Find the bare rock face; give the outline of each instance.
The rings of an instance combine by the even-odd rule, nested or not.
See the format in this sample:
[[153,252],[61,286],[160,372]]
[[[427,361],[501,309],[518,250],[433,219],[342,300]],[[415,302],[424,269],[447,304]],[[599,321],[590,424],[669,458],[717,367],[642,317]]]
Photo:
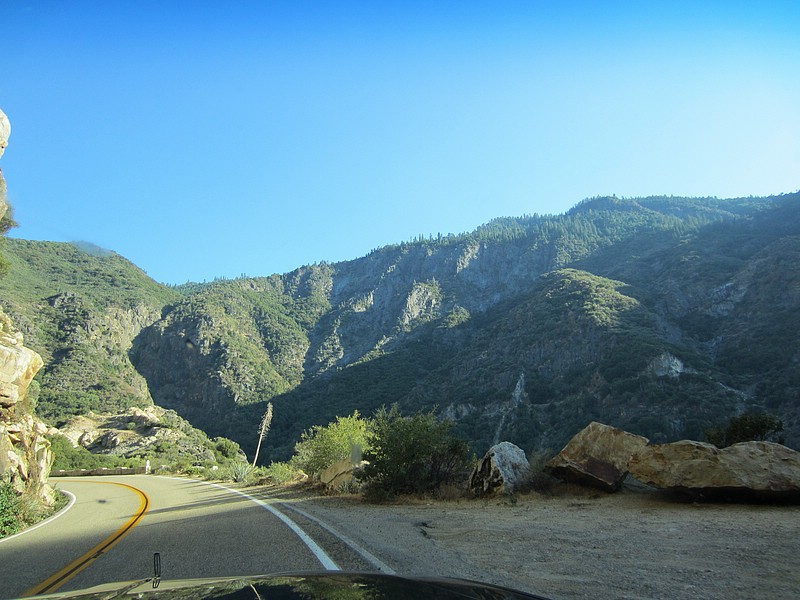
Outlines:
[[159,452],[160,447],[172,448],[176,452],[198,463],[206,461],[212,462],[216,461],[215,453],[208,447],[206,436],[191,427],[189,423],[182,419],[173,411],[152,405],[144,407],[131,407],[123,412],[107,413],[91,413],[72,417],[61,428],[51,430],[50,435],[59,435],[69,440],[73,447],[82,446],[92,453],[128,457],[135,457],[153,451]]
[[477,496],[488,496],[514,492],[524,481],[529,469],[529,463],[523,450],[510,442],[501,442],[490,449],[477,465],[470,477],[468,485],[470,491]]
[[630,463],[630,474],[642,482],[659,488],[711,499],[732,501],[769,500],[800,501],[800,453],[777,443],[760,441],[744,442],[720,449],[710,444],[692,441],[682,441],[644,447],[632,457]]
[[9,422],[0,421],[0,474],[11,482],[15,489],[38,497],[50,507],[54,502],[54,492],[47,482],[51,467],[54,459],[49,442],[45,437],[47,425],[27,415],[19,419]]
[[47,426],[32,415],[21,403],[24,399],[31,381],[43,364],[41,357],[35,352],[23,346],[23,336],[14,328],[6,315],[0,311],[0,476],[9,480],[18,491],[30,493],[39,497],[47,504],[52,505],[54,498],[52,489],[47,483],[53,459],[49,441],[45,437]]
[[[47,483],[53,459],[50,443],[46,438],[47,426],[33,417],[32,410],[23,403],[31,381],[44,364],[38,353],[23,346],[23,336],[13,325],[7,315],[0,310],[0,479],[10,482],[18,492],[37,497],[51,507],[54,503],[54,491]],[[9,120],[0,109],[0,157],[4,153],[11,130]],[[8,210],[5,181],[0,171],[0,220]]]
[[611,492],[619,489],[629,469],[628,464],[631,456],[646,446],[648,442],[646,438],[597,422],[593,422],[573,437],[560,453],[546,464],[545,470],[557,478],[599,488]]
[[67,438],[71,443],[73,447],[81,446],[88,449],[101,434],[98,430],[97,423],[88,416],[79,415],[70,417],[65,424],[60,427],[55,433]]
[[2,110],[0,110],[0,156],[1,158],[7,146],[11,130],[10,123],[8,118]]
[[14,328],[8,317],[0,310],[0,409],[8,409],[16,405],[26,394],[31,381],[44,364],[39,354],[28,348],[24,347],[22,334]]

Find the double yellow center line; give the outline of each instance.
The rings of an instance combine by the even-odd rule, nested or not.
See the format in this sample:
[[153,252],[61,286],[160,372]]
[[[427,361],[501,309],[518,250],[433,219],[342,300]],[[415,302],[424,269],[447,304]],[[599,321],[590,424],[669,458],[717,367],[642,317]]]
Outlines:
[[127,488],[137,494],[140,499],[140,504],[136,513],[118,530],[99,544],[63,568],[43,582],[26,592],[24,597],[53,592],[72,579],[110,549],[135,527],[146,513],[150,505],[150,499],[143,491],[126,484],[111,482],[99,482],[108,485],[115,485]]

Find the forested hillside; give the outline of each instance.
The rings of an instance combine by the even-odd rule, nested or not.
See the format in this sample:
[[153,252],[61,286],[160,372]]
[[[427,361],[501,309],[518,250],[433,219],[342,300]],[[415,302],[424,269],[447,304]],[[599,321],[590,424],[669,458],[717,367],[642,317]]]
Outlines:
[[7,312],[15,319],[28,342],[45,359],[45,367],[37,380],[41,389],[38,395],[38,414],[56,424],[72,415],[91,411],[110,411],[135,406],[145,406],[152,403],[146,382],[130,363],[126,352],[142,327],[157,320],[163,307],[179,297],[177,293],[153,281],[140,269],[119,255],[87,244],[68,244],[6,239],[2,251],[10,263],[9,273],[0,280],[0,297]]
[[660,440],[703,437],[703,430],[745,410],[765,410],[783,419],[787,444],[800,443],[800,387],[799,320],[800,196],[789,194],[773,198],[701,199],[658,197],[637,199],[597,198],[582,201],[566,214],[496,219],[471,233],[416,240],[377,249],[362,258],[341,263],[309,265],[288,274],[171,288],[158,285],[121,257],[87,252],[69,245],[9,240],[5,251],[11,262],[10,275],[0,282],[0,299],[26,329],[27,342],[46,358],[45,373],[41,375],[40,414],[55,421],[69,414],[111,404],[123,406],[150,401],[176,411],[212,435],[227,435],[252,452],[258,422],[268,400],[275,405],[273,426],[262,459],[285,459],[304,429],[358,409],[364,414],[397,401],[405,411],[436,406],[481,453],[494,441],[507,439],[527,448],[556,448],[593,418]]

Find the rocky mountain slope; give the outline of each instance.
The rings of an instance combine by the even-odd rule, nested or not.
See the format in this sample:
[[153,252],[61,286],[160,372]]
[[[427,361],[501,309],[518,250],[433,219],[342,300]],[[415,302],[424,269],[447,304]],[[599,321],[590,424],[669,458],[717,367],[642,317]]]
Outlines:
[[6,253],[13,267],[0,286],[0,299],[24,329],[30,344],[46,358],[39,402],[40,412],[54,422],[83,411],[155,404],[174,410],[211,435],[227,435],[252,452],[257,424],[267,401],[275,403],[275,418],[263,459],[285,458],[305,428],[357,410],[367,414],[380,405],[398,402],[406,411],[436,405],[481,452],[496,439],[508,439],[527,449],[558,447],[593,418],[661,441],[701,436],[704,429],[746,409],[766,410],[783,418],[789,445],[800,443],[798,330],[800,215],[797,193],[778,197],[719,200],[663,197],[638,199],[598,198],[583,201],[565,215],[498,219],[469,234],[426,239],[380,248],[355,261],[307,266],[288,274],[174,288],[159,286],[122,258],[65,245],[8,240]]

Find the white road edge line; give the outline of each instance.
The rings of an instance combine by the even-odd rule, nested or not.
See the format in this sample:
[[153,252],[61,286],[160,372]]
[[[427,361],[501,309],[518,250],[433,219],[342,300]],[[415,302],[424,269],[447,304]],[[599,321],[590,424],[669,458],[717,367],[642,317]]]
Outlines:
[[324,522],[303,510],[286,503],[279,502],[280,506],[289,510],[293,511],[309,520],[313,522],[333,535],[369,562],[373,564],[379,571],[389,575],[397,575],[395,571],[370,552]]
[[282,521],[300,538],[326,570],[337,571],[341,570],[338,566],[324,550],[298,525],[283,513],[269,504],[244,492],[215,483],[203,482],[211,486],[217,487],[242,496],[246,498],[270,512]]
[[16,534],[0,539],[0,543],[2,543],[21,536],[50,523],[57,519],[67,512],[76,503],[76,496],[70,492],[63,490],[58,490],[69,497],[69,501],[67,505],[54,515]]

